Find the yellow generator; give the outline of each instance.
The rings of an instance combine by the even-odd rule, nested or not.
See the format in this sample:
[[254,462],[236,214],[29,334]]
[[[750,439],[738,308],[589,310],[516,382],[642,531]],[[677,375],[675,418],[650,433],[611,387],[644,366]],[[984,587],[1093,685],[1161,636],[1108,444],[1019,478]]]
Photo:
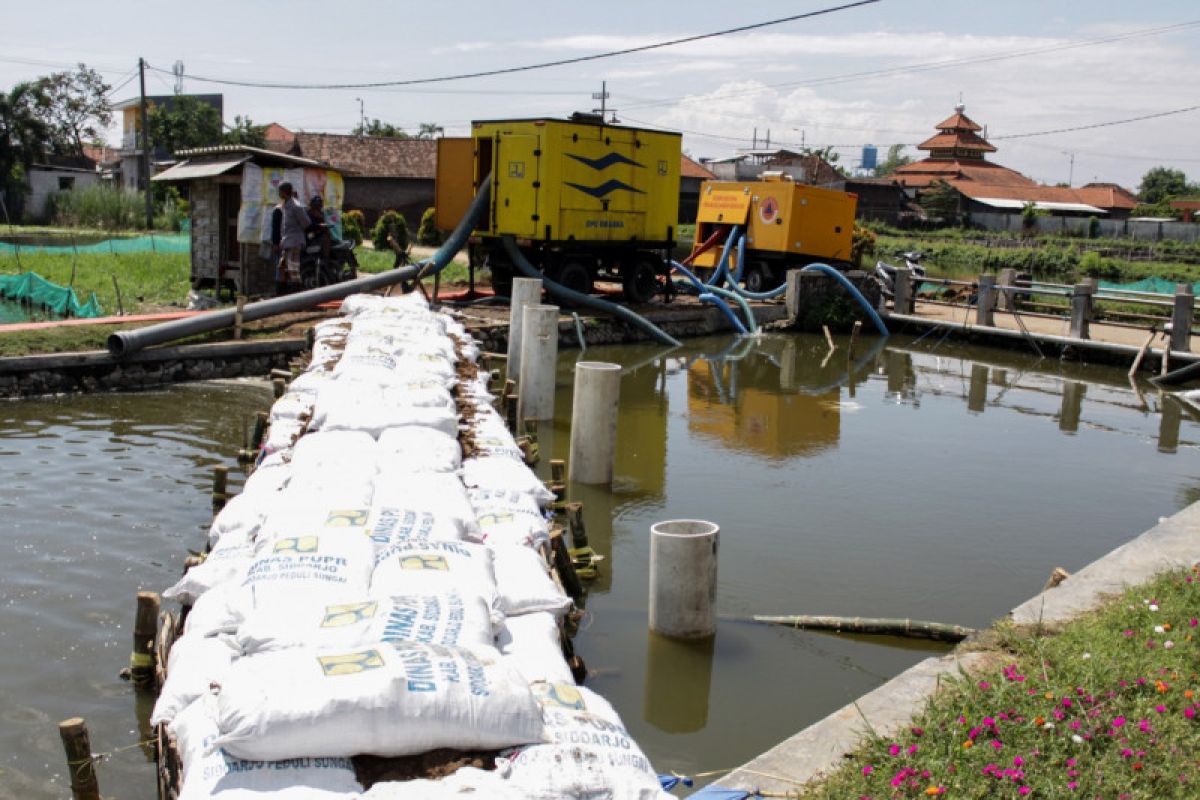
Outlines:
[[737,250],[731,245],[730,272],[742,278],[748,290],[758,292],[771,290],[784,282],[787,270],[819,261],[837,267],[849,267],[857,200],[855,194],[796,183],[786,174],[767,172],[757,181],[740,182],[706,181],[701,188],[694,247],[690,263],[695,267],[712,268],[717,266],[726,239],[732,234],[735,225],[745,237],[745,264],[737,263]]
[[[490,209],[486,221],[473,234],[477,256],[490,268],[497,293],[508,294],[514,269],[503,248],[502,237],[513,236],[527,258],[553,280],[579,292],[591,292],[596,278],[620,280],[628,300],[646,303],[659,288],[675,238],[679,202],[681,135],[607,124],[597,115],[576,114],[569,120],[540,119],[473,122],[473,191],[490,174],[492,178]],[[453,165],[439,163],[439,183],[466,166],[461,158]],[[443,200],[448,208],[463,203],[448,193]]]

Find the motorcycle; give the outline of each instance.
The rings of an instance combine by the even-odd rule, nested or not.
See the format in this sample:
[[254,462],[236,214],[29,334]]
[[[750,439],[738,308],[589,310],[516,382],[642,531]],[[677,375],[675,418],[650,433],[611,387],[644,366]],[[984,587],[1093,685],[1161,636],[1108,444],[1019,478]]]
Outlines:
[[[926,268],[920,264],[924,253],[913,251],[900,254],[905,260],[905,265],[911,274],[911,291],[915,295],[921,284],[921,279],[926,276]],[[894,297],[895,278],[897,267],[881,260],[877,262],[874,274],[885,296],[890,298]]]
[[328,258],[324,257],[322,245],[318,242],[308,244],[301,253],[300,268],[301,283],[305,289],[310,289],[357,279],[358,263],[353,251],[356,245],[353,240],[345,239],[340,241],[335,241],[330,245]]

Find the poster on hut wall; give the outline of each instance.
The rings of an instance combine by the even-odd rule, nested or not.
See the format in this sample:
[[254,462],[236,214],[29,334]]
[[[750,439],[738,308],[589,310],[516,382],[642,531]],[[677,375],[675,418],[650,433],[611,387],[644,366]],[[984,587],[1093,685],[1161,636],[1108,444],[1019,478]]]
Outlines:
[[297,201],[306,207],[313,196],[321,196],[324,204],[324,216],[334,238],[340,240],[342,233],[342,204],[344,197],[344,183],[341,174],[335,171],[316,168],[261,167],[250,162],[243,166],[241,189],[241,206],[238,217],[238,242],[252,244],[269,243],[271,232],[271,215],[278,202],[278,186],[286,181],[296,190]]

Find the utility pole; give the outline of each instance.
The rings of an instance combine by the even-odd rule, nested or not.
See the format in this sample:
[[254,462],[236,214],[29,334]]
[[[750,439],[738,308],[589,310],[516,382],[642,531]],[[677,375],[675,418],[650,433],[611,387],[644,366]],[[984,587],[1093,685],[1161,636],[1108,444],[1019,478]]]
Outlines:
[[1068,187],[1073,187],[1073,171],[1076,152],[1072,151],[1064,151],[1064,154],[1069,156],[1069,170]]
[[[602,89],[600,93],[592,93],[592,100],[600,100],[600,107],[598,110],[603,123],[606,113],[606,101],[609,97],[609,94],[606,89],[606,81],[602,81]],[[593,109],[594,113],[597,109]]]
[[150,160],[147,101],[145,87],[145,59],[140,57],[138,62],[140,93],[140,116],[142,148],[141,164],[142,180],[145,200],[146,230],[153,229],[153,201],[150,183]]
[[359,135],[362,136],[366,134],[365,115],[365,108],[363,99],[360,96],[356,98],[360,106],[360,118]]

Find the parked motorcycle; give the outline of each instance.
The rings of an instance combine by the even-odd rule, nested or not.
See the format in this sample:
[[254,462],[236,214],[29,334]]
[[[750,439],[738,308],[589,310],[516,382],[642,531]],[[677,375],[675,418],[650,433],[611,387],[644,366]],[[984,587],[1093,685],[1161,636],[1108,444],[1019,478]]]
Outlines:
[[[911,290],[915,295],[921,284],[921,279],[926,276],[926,269],[920,263],[923,258],[923,253],[915,251],[909,251],[901,254],[911,275]],[[877,262],[874,274],[885,296],[890,298],[894,296],[895,279],[897,267],[881,260]]]
[[357,279],[358,263],[353,251],[356,245],[353,240],[345,239],[331,244],[328,258],[323,257],[321,243],[311,243],[302,250],[300,265],[300,276],[304,289],[310,289]]

